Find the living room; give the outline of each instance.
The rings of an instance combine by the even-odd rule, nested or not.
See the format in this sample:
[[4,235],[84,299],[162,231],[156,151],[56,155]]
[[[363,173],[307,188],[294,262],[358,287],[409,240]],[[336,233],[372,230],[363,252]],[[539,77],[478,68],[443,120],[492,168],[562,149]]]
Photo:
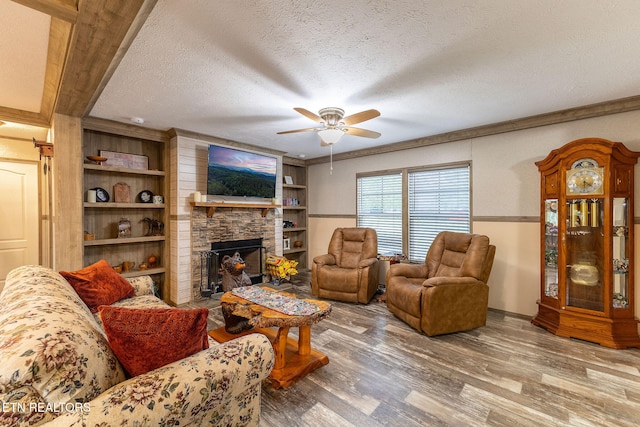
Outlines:
[[[640,150],[637,123],[640,122],[640,101],[632,76],[637,65],[624,62],[635,54],[631,46],[627,49],[617,46],[623,59],[599,72],[614,82],[621,68],[632,89],[624,90],[617,86],[610,92],[581,81],[566,83],[574,84],[573,92],[583,94],[570,106],[552,90],[538,89],[539,97],[532,97],[530,113],[399,139],[382,147],[366,147],[360,139],[349,136],[334,147],[321,147],[316,133],[306,134],[298,145],[311,144],[320,153],[301,160],[297,152],[282,149],[283,139],[292,135],[276,135],[277,132],[313,124],[297,117],[294,107],[314,108],[304,104],[298,94],[287,104],[290,120],[279,115],[268,130],[253,133],[251,143],[240,139],[243,133],[205,133],[195,128],[181,128],[177,119],[190,113],[167,107],[166,115],[176,115],[175,122],[166,127],[156,128],[151,120],[144,125],[132,124],[129,117],[135,114],[122,111],[120,123],[107,115],[91,118],[84,107],[73,110],[68,87],[60,92],[65,95],[59,105],[66,105],[66,111],[52,110],[45,120],[39,114],[19,114],[15,110],[0,110],[0,119],[7,122],[22,120],[46,131],[34,134],[38,140],[50,139],[55,144],[55,156],[50,160],[53,171],[52,212],[44,208],[49,200],[39,202],[44,207],[40,219],[45,223],[40,240],[44,248],[38,256],[42,263],[57,270],[75,270],[83,267],[83,130],[87,126],[123,135],[161,141],[167,148],[167,166],[179,162],[179,155],[171,148],[194,149],[185,155],[197,162],[206,162],[206,154],[201,154],[211,144],[245,149],[279,158],[279,179],[283,183],[282,158],[293,154],[307,169],[307,266],[315,256],[326,253],[331,235],[335,228],[357,226],[356,175],[396,169],[470,163],[471,181],[471,231],[489,236],[497,251],[489,282],[489,308],[495,312],[533,318],[539,308],[536,302],[540,298],[540,177],[536,164],[553,150],[579,138],[598,137],[623,143],[631,150]],[[174,305],[189,303],[192,300],[191,243],[189,233],[194,191],[204,192],[206,183],[203,175],[196,179],[167,183],[168,229],[167,243],[171,247],[165,299]],[[2,158],[37,164],[40,169],[46,164],[30,141],[12,136],[0,126]],[[485,110],[502,109],[522,96],[524,88],[505,77],[505,86],[511,85],[511,97],[489,97],[483,92],[481,105]],[[389,114],[379,106],[389,88],[379,81],[376,87],[381,95],[370,96],[374,89],[361,89],[370,105],[344,106],[348,114],[369,108],[381,108],[380,122]],[[251,118],[227,118],[223,107],[208,115],[211,121],[223,128],[224,122],[242,122]],[[144,18],[169,6],[159,1],[155,6],[142,1],[141,12]],[[405,89],[421,84],[410,68],[398,71],[406,78]],[[612,16],[634,15],[634,3],[622,3]],[[86,100],[90,100],[109,84],[99,79]],[[546,110],[536,110],[540,97],[554,100]],[[421,121],[446,121],[432,110]],[[272,63],[262,64],[273,79],[279,74]],[[598,6],[586,22],[595,23],[602,13]],[[378,119],[361,124],[368,129],[378,130]],[[257,123],[271,114],[266,108],[262,116],[252,115]],[[458,105],[461,116],[470,116],[470,111]],[[389,120],[407,126],[400,115]],[[280,233],[277,239],[276,252],[282,252]],[[144,21],[133,27],[136,34],[144,26]],[[634,31],[620,25],[607,27]],[[635,306],[635,316],[640,317],[640,308]],[[553,44],[552,39],[535,42]],[[247,56],[257,53],[248,47]],[[640,179],[640,172],[635,168],[635,178]],[[264,143],[252,143],[263,138]],[[640,294],[636,288],[636,302]],[[124,34],[128,31],[114,28]]]

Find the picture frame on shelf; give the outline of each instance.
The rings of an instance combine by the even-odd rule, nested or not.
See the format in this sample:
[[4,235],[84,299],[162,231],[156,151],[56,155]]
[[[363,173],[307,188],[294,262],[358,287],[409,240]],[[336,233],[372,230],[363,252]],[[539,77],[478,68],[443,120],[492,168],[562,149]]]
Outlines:
[[283,241],[283,250],[290,250],[291,248],[291,243],[290,238],[284,238]]
[[119,182],[114,185],[113,189],[114,195],[114,203],[131,203],[130,187],[127,183]]
[[108,159],[101,164],[107,166],[120,167],[129,169],[148,170],[149,166],[149,156],[104,150],[99,150],[99,156]]
[[292,176],[284,176],[284,178],[285,184],[289,185],[293,185],[293,180]]
[[131,228],[131,223],[129,219],[124,217],[119,220],[118,225],[118,233],[117,238],[127,238],[131,237],[132,233]]

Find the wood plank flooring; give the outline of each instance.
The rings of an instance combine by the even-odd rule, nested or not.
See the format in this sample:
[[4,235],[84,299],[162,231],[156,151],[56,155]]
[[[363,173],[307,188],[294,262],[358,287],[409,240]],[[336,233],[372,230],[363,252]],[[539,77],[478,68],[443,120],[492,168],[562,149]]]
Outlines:
[[[298,426],[564,426],[640,426],[640,349],[615,350],[580,341],[558,337],[530,324],[530,319],[489,310],[487,326],[472,331],[430,338],[417,332],[391,314],[383,303],[376,303],[375,298],[367,306],[334,301],[331,316],[312,327],[312,347],[328,355],[330,363],[316,370],[292,387],[278,390],[268,385],[263,385],[261,423],[263,427]],[[311,298],[309,281],[304,274],[299,276],[305,280],[294,285],[292,290],[298,297]],[[210,328],[224,325],[219,307],[210,309]],[[296,336],[297,329],[293,328],[289,336]]]

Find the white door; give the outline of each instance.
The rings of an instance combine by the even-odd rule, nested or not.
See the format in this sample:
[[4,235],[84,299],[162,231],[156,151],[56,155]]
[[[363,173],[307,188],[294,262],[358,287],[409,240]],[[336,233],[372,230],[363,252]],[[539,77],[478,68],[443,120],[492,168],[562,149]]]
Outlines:
[[38,165],[34,163],[24,163],[4,161],[0,161],[0,291],[4,286],[6,275],[15,267],[28,264],[39,264],[38,179]]

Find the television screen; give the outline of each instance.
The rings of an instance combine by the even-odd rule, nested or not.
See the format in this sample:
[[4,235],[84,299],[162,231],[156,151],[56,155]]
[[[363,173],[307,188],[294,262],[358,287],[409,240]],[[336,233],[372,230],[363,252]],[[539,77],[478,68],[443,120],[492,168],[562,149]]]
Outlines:
[[216,195],[271,198],[275,197],[277,160],[275,157],[266,156],[239,150],[214,145],[210,145],[208,151],[207,194]]

